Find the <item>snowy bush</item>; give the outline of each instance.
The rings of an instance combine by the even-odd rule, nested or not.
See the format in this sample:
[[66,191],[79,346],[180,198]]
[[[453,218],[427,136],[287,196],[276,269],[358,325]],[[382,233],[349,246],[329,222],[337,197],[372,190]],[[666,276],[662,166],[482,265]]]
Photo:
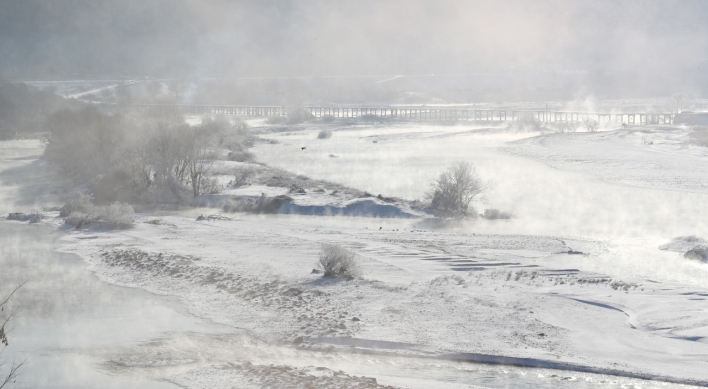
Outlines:
[[567,133],[576,132],[581,124],[577,122],[553,122],[551,123],[547,123],[547,126],[553,130],[557,133]]
[[476,213],[470,205],[471,201],[485,190],[485,186],[481,179],[477,174],[474,167],[470,164],[465,162],[456,162],[438,177],[431,185],[431,190],[424,196],[429,202],[429,209],[436,217],[462,217],[470,215],[476,215]]
[[237,167],[234,171],[234,178],[230,183],[229,181],[229,186],[235,187],[239,187],[244,186],[250,184],[252,179],[256,176],[257,171],[254,167],[246,166],[244,167]]
[[318,265],[323,272],[323,277],[352,279],[357,277],[361,274],[359,265],[359,261],[355,253],[337,244],[323,244],[319,257]]
[[686,252],[684,255],[685,258],[702,262],[708,263],[708,246],[701,246],[699,245]]
[[291,110],[287,113],[286,118],[286,124],[300,124],[304,122],[313,118],[312,114],[303,108],[299,108]]
[[507,128],[518,131],[539,131],[543,128],[543,123],[531,112],[523,112],[519,114],[518,119],[507,123]]
[[210,146],[224,147],[232,151],[243,150],[247,147],[252,146],[252,139],[248,125],[242,119],[230,119],[223,116],[207,116],[202,118],[202,123],[198,126],[201,132],[205,134],[209,140]]
[[692,236],[681,236],[673,238],[671,242],[660,246],[659,247],[660,250],[666,250],[678,252],[684,252],[684,253],[697,246],[708,246],[708,240],[696,236],[690,235]]
[[245,212],[261,214],[275,214],[287,203],[291,202],[292,198],[285,195],[281,195],[273,197],[269,197],[263,194],[257,199],[246,197],[233,197],[228,199],[222,207],[223,211],[228,212]]
[[229,152],[227,157],[229,161],[244,162],[250,162],[255,160],[255,155],[251,152],[247,150],[235,150],[237,151],[233,151]]
[[511,219],[512,215],[509,213],[501,211],[497,209],[486,209],[482,215],[481,216],[486,219],[490,220],[505,219]]
[[201,194],[217,194],[221,193],[223,189],[223,185],[219,183],[219,180],[215,177],[208,177],[203,179],[201,186]]
[[132,227],[134,223],[134,212],[132,207],[128,204],[114,203],[107,206],[94,206],[89,213],[78,211],[73,212],[65,218],[64,222],[68,225],[77,228],[88,226],[99,226],[114,229],[119,229]]
[[584,120],[582,124],[585,128],[587,132],[596,132],[598,128],[599,124],[600,123],[596,120],[588,118],[589,119]]
[[331,138],[332,134],[332,131],[328,129],[324,129],[320,131],[317,137],[319,139],[327,139]]
[[72,199],[60,208],[60,217],[67,217],[73,213],[78,212],[87,214],[91,212],[93,208],[93,204],[91,202],[91,196],[84,194],[76,194]]
[[25,213],[19,212],[11,213],[7,216],[7,220],[22,221],[26,221],[31,224],[40,222],[43,217],[44,217],[42,213],[37,211],[30,213]]

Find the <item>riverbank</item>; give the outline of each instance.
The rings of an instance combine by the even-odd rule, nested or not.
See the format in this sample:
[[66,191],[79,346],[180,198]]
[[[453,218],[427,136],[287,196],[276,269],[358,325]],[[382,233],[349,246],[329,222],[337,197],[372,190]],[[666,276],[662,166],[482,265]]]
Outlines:
[[[349,355],[351,351],[394,355],[387,358],[444,356],[474,360],[503,356],[525,364],[575,370],[575,377],[587,371],[706,385],[705,365],[708,347],[702,300],[707,288],[698,277],[705,269],[672,253],[647,251],[654,241],[677,231],[650,230],[645,237],[633,238],[624,234],[604,235],[592,229],[547,234],[559,228],[546,220],[543,226],[525,211],[538,199],[532,196],[515,209],[518,216],[510,221],[480,221],[440,227],[415,219],[233,214],[231,220],[195,220],[206,210],[195,209],[175,214],[138,214],[135,228],[120,231],[74,230],[62,238],[63,251],[79,254],[98,277],[108,282],[177,297],[190,313],[213,322],[243,329],[259,345],[279,345],[274,354]],[[199,365],[180,359],[202,348],[184,344],[158,356],[166,346],[123,348],[131,363],[115,364],[116,371],[146,372],[187,386],[200,387],[208,377],[221,377],[219,382],[236,382],[249,374],[276,374],[244,365],[257,362],[221,352],[216,340],[203,343],[205,349],[214,350]],[[390,150],[422,152],[419,142],[444,142],[439,147],[476,144],[473,154],[494,162],[500,171],[511,172],[518,160],[490,151],[500,140],[447,128],[392,129],[400,134],[362,148],[346,136],[365,141],[381,127],[335,132],[328,147],[341,150],[337,159],[359,160],[368,154],[369,166],[409,166],[392,160],[386,165],[369,157],[391,156]],[[321,243],[338,243],[355,251],[362,256],[363,278],[351,281],[325,281],[312,272]],[[310,164],[316,172],[299,171],[321,153],[291,160],[293,170],[320,179],[330,179],[342,165]],[[259,157],[289,154],[291,144],[283,141],[254,149]],[[389,370],[376,377],[380,384],[418,387]],[[298,362],[276,359],[289,366],[285,376],[317,375]],[[377,369],[366,363],[344,371],[351,377]],[[59,228],[62,219],[48,211],[44,222]],[[544,171],[540,178],[554,182],[565,175]],[[386,185],[403,182],[406,171],[397,171]],[[646,263],[660,263],[673,269],[662,276],[662,268],[651,270]],[[367,191],[401,194],[382,190],[374,176]],[[624,257],[634,251],[650,262],[638,263],[636,257]],[[598,194],[617,187],[595,185]],[[635,229],[643,219],[625,221]],[[450,158],[459,154],[458,148],[447,149]],[[438,375],[437,385],[453,385]],[[422,160],[414,166],[444,163]],[[367,148],[383,146],[381,150],[370,154]],[[700,232],[700,223],[688,226]]]

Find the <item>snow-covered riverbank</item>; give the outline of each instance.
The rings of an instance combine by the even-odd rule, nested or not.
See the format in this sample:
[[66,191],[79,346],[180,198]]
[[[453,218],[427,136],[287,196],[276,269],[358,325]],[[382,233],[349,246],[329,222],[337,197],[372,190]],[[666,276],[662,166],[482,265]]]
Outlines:
[[[119,285],[138,287],[154,293],[178,297],[189,312],[214,322],[243,329],[248,337],[223,339],[191,337],[182,342],[124,347],[112,366],[116,371],[137,370],[190,387],[248,384],[248,377],[275,377],[276,371],[258,367],[272,363],[289,366],[278,373],[283,383],[296,376],[317,377],[317,354],[325,366],[347,366],[342,381],[326,379],[322,387],[374,384],[356,376],[375,376],[380,384],[417,387],[457,385],[443,377],[459,367],[448,361],[447,370],[429,373],[428,380],[403,380],[403,367],[378,368],[361,360],[358,353],[376,353],[402,365],[419,363],[408,356],[495,361],[517,364],[613,374],[708,385],[708,314],[703,307],[708,294],[707,267],[657,248],[673,236],[689,231],[699,235],[707,230],[700,215],[684,218],[682,225],[665,211],[642,214],[639,208],[625,210],[615,219],[590,218],[585,226],[581,217],[591,211],[575,205],[564,215],[550,213],[559,205],[540,194],[522,192],[572,177],[560,192],[576,184],[594,187],[592,196],[610,196],[617,190],[640,195],[646,190],[603,183],[584,175],[545,168],[535,162],[506,156],[490,149],[522,135],[496,135],[453,127],[400,129],[379,127],[336,131],[330,141],[309,140],[310,132],[278,137],[280,143],[258,146],[255,153],[274,166],[288,158],[292,171],[353,186],[366,175],[342,169],[348,166],[373,172],[365,190],[413,199],[423,183],[450,160],[470,157],[496,185],[487,202],[516,213],[512,221],[481,221],[442,226],[420,219],[233,214],[231,220],[196,221],[201,209],[169,214],[139,214],[134,229],[110,232],[91,230],[72,231],[62,239],[64,251],[79,254],[100,279]],[[312,272],[321,243],[339,243],[362,255],[363,278],[351,281],[327,281]],[[706,195],[679,191],[650,191],[683,215],[702,211]],[[454,382],[494,387],[501,382],[483,384],[470,372],[467,382],[458,376]],[[610,200],[609,204],[595,203],[601,214],[603,206],[622,208],[633,200]],[[62,219],[48,211],[44,222],[59,228]],[[209,353],[197,363],[184,356],[191,353]],[[254,350],[255,359],[226,349]],[[321,142],[307,147],[308,154],[298,146],[304,142]],[[268,353],[287,357],[267,360]],[[534,175],[538,183],[521,178]],[[672,196],[684,200],[671,204]]]

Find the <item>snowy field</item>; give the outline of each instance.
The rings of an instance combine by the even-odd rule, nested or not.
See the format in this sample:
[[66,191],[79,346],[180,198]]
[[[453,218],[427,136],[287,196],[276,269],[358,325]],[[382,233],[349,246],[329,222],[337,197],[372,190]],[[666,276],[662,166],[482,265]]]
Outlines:
[[[685,259],[682,252],[658,249],[676,237],[690,235],[708,238],[707,159],[705,149],[686,145],[687,128],[645,127],[595,133],[536,134],[493,128],[401,124],[333,125],[331,139],[317,139],[318,127],[261,135],[278,142],[258,144],[253,150],[258,161],[315,179],[327,180],[378,195],[420,200],[431,180],[456,159],[472,162],[491,188],[476,209],[496,208],[513,213],[513,219],[440,223],[426,217],[392,218],[227,214],[225,219],[197,221],[197,215],[214,213],[213,208],[139,214],[135,228],[121,231],[68,230],[59,241],[62,252],[78,254],[101,281],[177,298],[189,314],[234,330],[225,334],[178,330],[169,336],[92,350],[99,371],[116,376],[138,376],[186,387],[410,387],[414,388],[513,387],[659,387],[708,386],[708,264]],[[65,187],[53,177],[52,169],[38,160],[42,145],[33,141],[0,142],[1,212],[22,211],[61,203]],[[362,257],[363,277],[350,281],[327,281],[313,271],[321,243],[339,243]],[[296,204],[326,205],[326,196],[307,193],[295,198]],[[285,189],[246,187],[230,194],[256,196],[267,189],[282,195]],[[56,211],[47,211],[43,223],[64,229]]]

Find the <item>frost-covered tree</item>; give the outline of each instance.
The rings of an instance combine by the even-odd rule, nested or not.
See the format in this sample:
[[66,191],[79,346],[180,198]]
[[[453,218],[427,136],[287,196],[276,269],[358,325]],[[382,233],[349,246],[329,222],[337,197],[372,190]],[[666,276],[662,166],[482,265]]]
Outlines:
[[475,213],[470,204],[472,200],[483,192],[486,188],[485,184],[478,175],[474,166],[466,162],[455,162],[436,179],[432,182],[430,191],[426,193],[425,198],[430,203],[429,208],[436,217],[463,217]]
[[667,106],[672,112],[677,114],[682,112],[687,109],[690,105],[690,100],[685,94],[681,93],[675,93],[666,102]]

